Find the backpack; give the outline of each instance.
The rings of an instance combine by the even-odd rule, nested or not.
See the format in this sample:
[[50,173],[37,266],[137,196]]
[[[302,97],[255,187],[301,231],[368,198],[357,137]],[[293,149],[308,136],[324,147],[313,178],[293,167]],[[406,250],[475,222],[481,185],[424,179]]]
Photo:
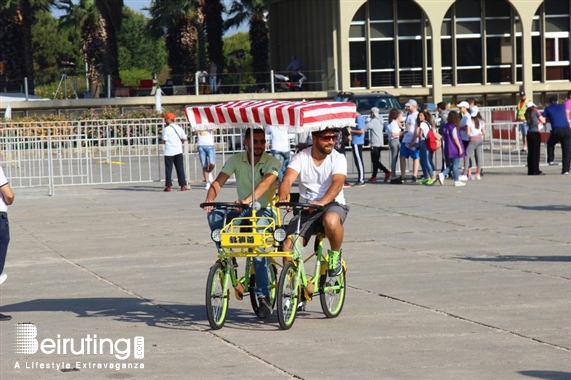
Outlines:
[[433,128],[430,128],[427,134],[426,139],[426,145],[428,150],[432,152],[436,151],[440,146],[440,139],[438,139],[435,133]]

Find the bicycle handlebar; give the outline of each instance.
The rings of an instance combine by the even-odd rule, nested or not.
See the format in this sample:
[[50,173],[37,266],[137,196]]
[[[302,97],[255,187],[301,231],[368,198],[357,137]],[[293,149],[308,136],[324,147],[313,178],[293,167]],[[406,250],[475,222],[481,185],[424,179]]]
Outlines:
[[319,211],[323,211],[324,207],[320,205],[306,203],[292,202],[278,202],[274,205],[277,207],[289,207],[295,209],[293,210],[313,209]]
[[238,209],[245,210],[251,207],[249,204],[245,204],[230,202],[204,202],[200,204],[201,209],[202,208],[209,207],[213,207],[217,209],[221,209],[225,210],[232,209]]

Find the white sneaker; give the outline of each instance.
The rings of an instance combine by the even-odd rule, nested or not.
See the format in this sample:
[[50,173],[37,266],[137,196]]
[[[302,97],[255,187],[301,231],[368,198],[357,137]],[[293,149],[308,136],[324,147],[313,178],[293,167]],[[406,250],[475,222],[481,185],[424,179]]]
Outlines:
[[438,182],[441,184],[439,185],[443,185],[445,177],[444,176],[442,173],[439,173],[438,176]]
[[207,182],[205,186],[205,190],[209,190],[211,186],[211,184]]
[[480,174],[478,174],[475,176],[476,180],[481,180],[481,178]]
[[462,175],[459,177],[459,181],[468,181],[468,177],[466,175]]
[[212,183],[214,180],[212,173],[213,172],[209,172],[208,178],[208,182]]
[[7,274],[1,274],[0,277],[0,284],[2,284],[7,278]]
[[458,187],[462,186],[466,186],[466,183],[459,181],[455,181],[454,186]]

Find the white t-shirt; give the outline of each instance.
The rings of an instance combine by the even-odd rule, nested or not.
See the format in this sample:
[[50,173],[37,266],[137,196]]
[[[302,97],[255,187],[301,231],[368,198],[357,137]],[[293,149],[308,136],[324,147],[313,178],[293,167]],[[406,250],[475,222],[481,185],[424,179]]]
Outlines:
[[[320,200],[326,193],[332,184],[332,175],[339,174],[347,175],[347,161],[345,155],[341,154],[334,150],[326,157],[320,166],[316,166],[312,158],[311,153],[312,148],[308,147],[297,154],[292,159],[288,167],[299,173],[299,188],[301,201],[309,203],[314,200]],[[343,191],[342,189],[334,200],[341,204],[345,204],[345,200]]]
[[161,138],[165,142],[164,155],[167,156],[172,156],[182,154],[182,140],[186,140],[187,136],[182,128],[174,123],[164,127]]
[[200,131],[197,131],[197,145],[202,146],[213,146],[214,144],[214,131],[212,130],[204,130]]
[[389,140],[398,139],[399,139],[399,136],[393,136],[393,133],[399,133],[400,135],[401,128],[400,130],[400,125],[396,119],[392,121],[391,122],[388,127],[389,131]]
[[416,126],[416,120],[418,115],[418,111],[415,111],[415,112],[408,114],[405,119],[405,124],[406,132],[403,138],[402,142],[405,143],[410,143],[413,139]]
[[428,131],[429,131],[431,127],[426,121],[422,121],[419,127],[420,127],[423,132],[420,141],[425,140],[426,136],[428,135]]
[[[0,212],[6,212],[8,211],[8,207],[4,199],[3,194],[0,193]],[[9,182],[6,177],[4,173],[3,169],[0,165],[0,187],[5,185]]]
[[[475,125],[473,125],[471,126],[470,137],[474,137],[481,136],[482,134],[482,129],[484,126],[484,124],[482,120],[479,120],[479,128],[476,128]],[[472,122],[473,124],[473,119]]]
[[290,146],[288,128],[286,127],[266,126],[265,133],[270,136],[271,140],[271,150],[282,152],[286,152],[290,151]]
[[[472,120],[470,114],[466,113],[462,118],[460,122],[460,127],[469,126],[471,129],[475,127]],[[461,129],[460,133],[461,137],[462,140],[466,141],[470,140],[466,130],[465,129]]]

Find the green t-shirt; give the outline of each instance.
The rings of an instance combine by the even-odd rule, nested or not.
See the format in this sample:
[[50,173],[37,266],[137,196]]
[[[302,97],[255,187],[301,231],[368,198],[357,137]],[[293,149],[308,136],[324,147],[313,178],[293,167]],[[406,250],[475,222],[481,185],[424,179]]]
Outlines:
[[[237,189],[238,199],[244,199],[252,193],[252,168],[247,158],[250,153],[246,151],[234,155],[227,160],[221,171],[229,176],[235,174],[237,185]],[[254,172],[255,178],[254,183],[257,188],[265,175],[272,172],[277,178],[281,165],[280,161],[276,158],[264,152],[255,167]],[[269,190],[258,200],[263,208],[269,207],[270,203],[269,199],[270,195]]]

